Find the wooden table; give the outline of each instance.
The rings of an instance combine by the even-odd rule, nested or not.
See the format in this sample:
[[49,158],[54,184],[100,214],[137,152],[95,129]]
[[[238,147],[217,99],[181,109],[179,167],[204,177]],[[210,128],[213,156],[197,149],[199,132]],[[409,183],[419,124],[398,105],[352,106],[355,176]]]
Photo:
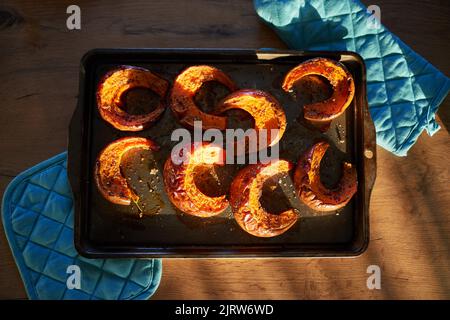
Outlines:
[[[66,149],[68,124],[77,100],[79,60],[83,53],[94,47],[238,47],[242,48],[285,47],[272,31],[258,20],[250,1],[181,1],[176,5],[163,1],[76,1],[82,11],[82,30],[68,32],[66,24],[68,1],[31,1],[8,1],[0,6],[0,151],[0,191],[1,195],[13,177],[25,169]],[[371,239],[369,249],[361,257],[350,259],[190,259],[164,260],[163,279],[154,299],[280,299],[331,298],[335,299],[392,298],[450,298],[450,225],[449,154],[450,99],[446,98],[437,115],[442,128],[432,139],[424,133],[406,157],[399,158],[378,147],[378,176],[373,193],[370,213]],[[450,6],[443,1],[405,0],[379,0],[383,23],[413,48],[445,73],[450,75]],[[0,244],[0,298],[27,298],[23,286],[1,227]],[[381,267],[382,290],[368,290],[366,286],[366,268],[373,263]]]

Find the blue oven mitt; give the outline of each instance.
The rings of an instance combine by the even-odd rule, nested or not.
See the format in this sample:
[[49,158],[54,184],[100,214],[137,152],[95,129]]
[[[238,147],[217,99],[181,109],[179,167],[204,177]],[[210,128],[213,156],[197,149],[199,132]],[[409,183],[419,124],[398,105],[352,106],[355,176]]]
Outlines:
[[[21,275],[28,295],[30,299],[106,299],[110,300],[123,299],[147,299],[155,292],[160,282],[162,265],[160,259],[87,259],[78,255],[73,244],[73,210],[71,190],[67,178],[66,161],[67,153],[62,153],[35,166],[18,175],[8,186],[3,197],[2,210],[2,219],[7,238]],[[79,272],[80,289],[75,288],[77,281],[74,277]]]
[[407,152],[416,141],[424,128],[430,136],[440,129],[435,119],[435,113],[450,89],[449,79],[374,19],[363,4],[356,0],[254,0],[254,5],[259,16],[276,31],[281,38],[289,47],[299,50],[345,50],[357,52],[363,57],[367,70],[367,88],[370,112],[376,128],[378,145],[399,156],[405,156]]

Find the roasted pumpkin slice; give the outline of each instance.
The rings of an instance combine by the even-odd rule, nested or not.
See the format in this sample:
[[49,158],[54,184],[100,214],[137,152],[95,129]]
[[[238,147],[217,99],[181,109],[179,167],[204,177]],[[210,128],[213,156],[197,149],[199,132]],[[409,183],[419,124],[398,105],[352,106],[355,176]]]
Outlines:
[[329,146],[328,142],[319,142],[310,147],[299,159],[294,175],[294,184],[299,198],[308,206],[314,210],[321,211],[332,211],[344,207],[350,200],[357,190],[357,173],[355,168],[351,163],[343,162],[343,174],[336,186],[332,189],[325,188],[320,179],[320,167],[321,161]]
[[[254,128],[258,133],[262,130],[266,130],[267,140],[264,144],[258,141],[258,150],[262,146],[269,147],[277,143],[283,135],[286,129],[286,117],[283,109],[278,101],[273,96],[266,92],[254,89],[243,89],[234,92],[227,96],[217,107],[217,113],[221,113],[231,109],[238,109],[243,110],[250,114],[254,121]],[[276,134],[272,135],[272,130],[276,130]]]
[[194,121],[202,121],[202,127],[204,130],[214,128],[221,130],[226,130],[226,117],[205,113],[196,105],[194,100],[195,96],[205,82],[214,81],[221,83],[231,91],[236,91],[236,85],[225,73],[218,69],[210,66],[202,65],[200,66],[193,66],[184,70],[175,80],[170,97],[170,105],[174,115],[182,125],[190,128],[194,128]]
[[232,183],[230,191],[230,201],[235,219],[242,229],[251,234],[258,237],[273,237],[282,234],[294,225],[298,219],[298,215],[296,209],[289,209],[278,214],[274,214],[266,211],[262,206],[260,200],[262,193],[263,186],[266,180],[278,174],[286,174],[293,168],[293,164],[285,160],[277,160],[267,164],[256,164],[250,165],[239,171]]
[[132,149],[137,148],[147,150],[158,151],[159,147],[154,142],[149,139],[138,137],[126,137],[115,141],[106,146],[100,153],[97,159],[94,174],[95,181],[98,189],[105,199],[113,203],[123,205],[130,205],[131,201],[136,202],[140,199],[130,188],[126,180],[121,173],[120,166],[123,155]]
[[[169,82],[152,72],[144,68],[128,66],[123,66],[105,75],[98,87],[97,94],[97,107],[102,118],[118,130],[125,131],[140,131],[152,125],[162,115],[166,108],[165,99],[164,99],[169,87]],[[160,96],[160,100],[157,106],[151,112],[140,115],[131,114],[124,111],[124,95],[133,89],[148,89]]]
[[217,215],[224,211],[229,205],[225,195],[214,197],[208,196],[200,191],[195,182],[194,172],[197,167],[206,165],[210,166],[215,165],[224,165],[225,161],[225,151],[220,147],[213,144],[203,143],[194,143],[181,148],[177,154],[172,153],[166,161],[164,167],[164,173],[163,173],[165,189],[170,201],[180,210],[188,214],[200,217],[209,217]]
[[330,121],[343,113],[350,104],[354,96],[355,88],[353,77],[343,64],[326,58],[316,58],[303,62],[288,72],[283,81],[282,88],[288,92],[292,90],[295,82],[304,77],[310,75],[318,75],[326,78],[329,82],[333,90],[332,96],[326,100],[310,104],[304,105],[304,118],[310,121],[321,122],[325,122]]

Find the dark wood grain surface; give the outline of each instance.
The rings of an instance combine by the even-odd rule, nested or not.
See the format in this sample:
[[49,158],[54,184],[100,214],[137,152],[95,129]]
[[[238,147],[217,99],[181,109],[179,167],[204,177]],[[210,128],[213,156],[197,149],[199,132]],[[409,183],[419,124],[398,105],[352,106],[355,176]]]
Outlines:
[[[167,1],[76,1],[82,11],[82,30],[69,32],[66,28],[66,9],[73,1],[50,1],[1,1],[0,9],[0,195],[14,176],[25,169],[66,149],[68,124],[77,99],[79,61],[84,52],[94,47],[236,47],[240,48],[285,47],[272,31],[257,19],[251,1],[179,1],[174,4]],[[423,134],[405,158],[399,158],[378,147],[378,176],[373,193],[370,213],[371,239],[369,249],[361,257],[350,259],[190,259],[164,260],[163,280],[153,299],[210,299],[281,298],[294,299],[315,298],[352,299],[371,298],[450,298],[450,226],[449,153],[450,101],[447,97],[440,108],[438,116],[442,129],[432,137]],[[450,8],[448,1],[400,0],[376,1],[382,12],[382,22],[408,44],[446,74],[450,75]],[[0,298],[27,298],[2,229],[0,233]],[[380,265],[382,274],[382,290],[368,290],[366,286],[366,267],[371,264]]]

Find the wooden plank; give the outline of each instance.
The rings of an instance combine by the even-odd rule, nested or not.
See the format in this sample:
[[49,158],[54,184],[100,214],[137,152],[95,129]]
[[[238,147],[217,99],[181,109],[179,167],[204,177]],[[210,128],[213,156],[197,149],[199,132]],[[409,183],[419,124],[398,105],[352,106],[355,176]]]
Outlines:
[[[26,168],[66,149],[67,128],[78,94],[78,64],[83,53],[94,47],[238,47],[242,48],[285,47],[272,31],[258,19],[250,1],[180,1],[175,5],[162,1],[78,1],[82,11],[82,31],[68,31],[65,26],[67,2],[56,1],[31,1],[8,1],[0,6],[0,92],[2,100],[0,107],[0,191],[2,195],[11,178]],[[378,147],[378,178],[373,192],[371,210],[371,241],[368,251],[360,257],[352,259],[192,259],[164,260],[163,279],[154,299],[213,299],[242,298],[278,299],[331,298],[335,299],[390,298],[450,298],[450,213],[448,209],[450,202],[448,155],[450,151],[449,128],[449,99],[445,99],[439,113],[443,129],[431,138],[424,133],[406,158],[398,158]],[[449,7],[441,1],[382,0],[376,3],[381,7],[383,23],[413,48],[448,75],[450,70]],[[27,298],[2,230],[0,237],[0,298]],[[382,272],[382,290],[366,289],[366,267],[371,264],[380,265]]]

